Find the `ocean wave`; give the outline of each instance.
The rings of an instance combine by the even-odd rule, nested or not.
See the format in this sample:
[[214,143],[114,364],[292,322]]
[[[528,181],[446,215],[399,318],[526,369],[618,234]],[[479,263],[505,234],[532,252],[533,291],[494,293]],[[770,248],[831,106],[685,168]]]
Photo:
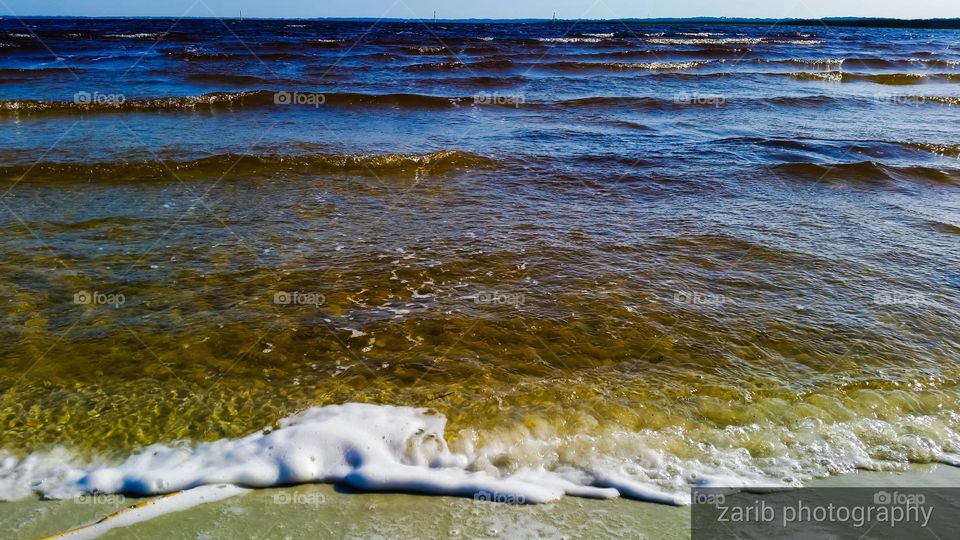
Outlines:
[[[58,101],[36,100],[12,100],[0,101],[0,111],[10,114],[63,114],[171,111],[194,111],[206,109],[225,109],[274,106],[289,106],[278,102],[278,96],[292,96],[296,92],[280,92],[257,90],[240,92],[216,92],[193,96],[182,96],[153,98]],[[302,94],[316,97],[319,104],[333,106],[381,106],[437,108],[452,107],[462,103],[473,102],[471,97],[444,97],[416,94],[305,93]]]
[[109,38],[128,39],[162,39],[166,37],[166,33],[137,33],[133,34],[106,34],[103,36]]
[[[84,460],[63,450],[0,459],[0,498],[18,499],[36,492],[48,498],[65,499],[90,494],[160,495],[223,484],[248,488],[265,488],[319,482],[346,485],[358,490],[404,492],[470,497],[514,503],[546,503],[568,496],[607,499],[617,497],[674,505],[688,504],[690,486],[754,487],[796,487],[813,478],[859,470],[901,470],[909,463],[955,463],[960,445],[956,415],[875,412],[861,417],[830,396],[806,396],[801,413],[774,424],[762,415],[740,424],[637,431],[615,429],[562,435],[547,424],[534,429],[521,424],[480,432],[461,430],[453,441],[446,440],[446,417],[426,409],[354,403],[313,408],[242,438],[199,443],[153,444],[118,461]],[[873,404],[883,396],[873,393],[861,397]],[[780,398],[766,404],[779,409],[785,405]]]
[[766,98],[760,98],[759,101],[773,105],[789,106],[812,107],[832,105],[845,100],[857,101],[863,99],[858,97],[846,98],[824,95],[809,95],[807,96],[778,96]]
[[954,68],[960,65],[960,61],[950,60],[910,58],[906,60],[900,59],[892,59],[872,57],[851,57],[846,59],[846,63],[869,68],[891,68],[914,67],[921,66],[933,68]]
[[[291,106],[277,104],[278,94],[295,95],[292,93],[258,90],[235,92],[216,92],[193,96],[133,99],[109,102],[79,103],[71,101],[16,100],[0,101],[0,111],[10,114],[60,114],[127,113],[163,111],[178,111],[231,110],[247,108]],[[305,93],[309,96],[317,96],[321,106],[344,107],[386,107],[439,109],[471,106],[477,104],[477,96],[442,96],[419,94]],[[649,97],[593,96],[555,101],[525,101],[523,107],[554,108],[586,106],[655,109],[667,109],[692,105],[716,105],[713,100],[701,103],[696,99],[665,99]],[[482,77],[465,77],[461,79],[444,79],[438,80],[422,79],[417,82],[436,84],[453,84],[464,87],[484,87],[522,83],[525,79],[521,76],[506,78]],[[775,103],[800,102],[820,103],[833,99],[825,96],[796,98],[765,98],[761,100]],[[641,66],[631,64],[630,68],[607,67],[606,69],[641,69],[657,72],[680,68],[671,63],[667,65]],[[193,80],[229,81],[218,74],[200,74],[190,76]],[[235,83],[253,81],[239,76]]]
[[563,58],[575,58],[579,59],[586,58],[593,59],[616,58],[638,58],[659,60],[667,56],[674,58],[678,57],[691,58],[695,60],[701,60],[718,58],[739,59],[751,50],[742,48],[707,47],[689,50],[671,50],[660,48],[604,51],[600,52],[583,53],[574,55],[568,54],[555,55],[550,53],[544,54],[530,54],[529,58],[538,59],[554,57]]
[[252,91],[254,92],[220,92],[205,94],[198,96],[187,96],[135,99],[122,99],[116,96],[105,100],[82,99],[70,101],[32,100],[8,100],[0,101],[0,111],[11,113],[68,113],[101,112],[146,111],[188,109],[195,109],[199,107],[226,107],[250,105],[264,105],[274,101],[274,92]]
[[451,52],[448,48],[441,46],[420,46],[416,47],[407,47],[403,49],[404,52],[411,55],[438,55],[451,54]]
[[936,103],[953,106],[960,106],[960,96],[913,96],[915,102],[927,102]]
[[777,44],[789,45],[810,46],[822,45],[825,42],[821,40],[811,39],[773,39],[771,40],[764,41],[764,43]]
[[[924,60],[926,61],[921,61],[922,63],[936,67],[940,67],[955,68],[960,67],[960,60]],[[917,59],[910,59],[911,62],[920,61]]]
[[538,38],[537,41],[545,43],[601,43],[604,39],[600,37],[559,37],[557,38]]
[[523,104],[524,108],[551,110],[563,110],[577,108],[616,109],[651,111],[665,111],[680,110],[688,108],[715,108],[727,105],[730,101],[721,96],[704,94],[679,94],[673,98],[669,99],[654,97],[598,96],[567,99],[556,101],[528,101]]
[[246,49],[239,51],[218,51],[194,49],[186,49],[184,50],[172,50],[164,51],[164,55],[172,58],[187,61],[220,61],[240,59],[246,59],[259,61],[276,60],[285,61],[302,60],[310,57],[304,54],[289,52],[257,52]]
[[731,104],[767,104],[785,106],[822,106],[834,104],[844,98],[823,95],[805,96],[779,96],[764,98],[727,98],[719,95],[701,94],[679,94],[671,99],[648,97],[602,96],[567,99],[554,102],[541,102],[527,101],[523,107],[538,108],[557,108],[562,109],[580,107],[633,109],[650,111],[667,110],[674,110],[692,107],[714,108]]
[[319,38],[315,39],[311,39],[306,41],[307,44],[318,47],[339,47],[344,44],[344,40],[340,39],[334,39]]
[[218,177],[228,171],[233,175],[257,174],[286,171],[304,173],[334,172],[387,173],[414,171],[441,172],[464,168],[477,168],[494,166],[497,162],[493,159],[463,151],[447,150],[421,154],[344,154],[272,155],[224,154],[190,160],[136,161],[122,161],[87,163],[63,162],[40,162],[30,165],[0,167],[0,179],[13,181],[84,180],[104,181]]
[[[483,88],[505,87],[517,85],[527,82],[528,78],[522,75],[498,76],[481,76],[448,77],[443,79],[425,78],[412,78],[405,81],[412,84],[445,87],[452,87],[472,89]],[[453,98],[456,103],[460,103],[465,102],[466,98]]]
[[[0,101],[0,113],[12,114],[66,114],[127,113],[165,111],[179,111],[200,112],[208,110],[231,110],[262,107],[288,107],[292,105],[277,105],[278,95],[292,95],[296,93],[253,90],[236,92],[215,92],[195,96],[131,99],[120,101],[81,103],[70,101],[18,100]],[[672,99],[649,97],[611,96],[593,96],[553,101],[524,100],[523,107],[547,109],[570,107],[619,107],[652,110],[666,110],[681,107],[704,105],[714,106],[731,103],[766,103],[780,105],[824,105],[845,99],[831,96],[780,96],[752,99],[723,98],[718,105],[717,99],[696,99],[712,97],[705,94],[679,94]],[[309,96],[317,96],[320,107],[384,107],[438,109],[472,106],[477,103],[476,96],[441,96],[420,94],[302,93]],[[425,84],[454,84],[460,87],[487,87],[520,83],[526,80],[521,76],[506,78],[482,77],[465,77],[461,79],[417,80]],[[626,68],[608,66],[602,69],[621,70],[645,70],[658,73],[684,68],[674,63],[659,63],[652,66],[633,64]],[[960,104],[960,98],[938,97],[923,97],[924,100],[949,104]],[[216,82],[222,76],[218,74],[191,75],[198,81],[206,79]],[[727,77],[726,73],[696,75],[702,77]],[[679,77],[695,75],[678,73]],[[236,85],[247,79],[236,79]]]
[[186,49],[188,50],[164,51],[163,54],[171,58],[183,60],[202,60],[225,59],[234,56],[227,52],[221,51],[208,51],[192,49]]
[[800,72],[788,73],[789,76],[798,80],[819,81],[842,82],[844,74],[839,71],[825,71],[823,72]]
[[50,498],[65,499],[89,493],[118,493],[143,496],[173,493],[213,484],[227,484],[255,489],[316,482],[343,484],[366,491],[405,491],[458,496],[490,495],[491,500],[509,500],[521,503],[546,503],[568,495],[596,498],[613,498],[623,493],[642,499],[673,504],[685,504],[684,495],[664,493],[650,486],[611,473],[602,476],[529,470],[502,477],[483,471],[470,471],[468,457],[451,452],[444,437],[446,418],[423,409],[357,404],[313,408],[299,415],[279,421],[277,428],[261,431],[240,439],[197,444],[191,447],[154,445],[114,466],[78,465],[60,456],[32,456],[22,461],[7,458],[0,465],[0,485],[5,497],[25,496],[34,490]]
[[487,70],[508,69],[514,65],[510,59],[501,58],[495,59],[480,60],[472,62],[463,62],[459,60],[433,63],[415,64],[403,67],[403,71],[414,72],[437,71],[447,71],[464,69],[467,70]]
[[5,77],[17,78],[28,77],[40,77],[52,74],[75,74],[87,71],[83,68],[71,67],[49,67],[45,68],[0,68],[0,76]]
[[662,45],[711,45],[716,46],[739,45],[751,45],[772,44],[793,45],[810,46],[823,44],[822,40],[802,39],[786,39],[760,38],[696,38],[687,37],[683,38],[654,38],[646,39],[647,43]]
[[541,103],[527,104],[527,106],[540,107],[553,107],[562,109],[580,107],[615,108],[649,110],[658,110],[676,107],[676,103],[671,100],[649,97],[594,96],[590,97],[569,99],[551,103]]
[[[128,113],[164,111],[196,112],[266,107],[301,107],[296,105],[278,104],[278,96],[292,96],[297,93],[253,90],[234,92],[214,92],[201,95],[86,102],[66,101],[20,100],[0,101],[0,113],[11,115],[50,114],[54,115]],[[546,109],[573,107],[618,107],[651,110],[667,110],[690,106],[706,105],[715,106],[738,103],[750,104],[757,103],[792,106],[820,106],[847,100],[860,100],[866,98],[818,95],[808,96],[774,96],[762,98],[743,98],[703,99],[711,96],[694,94],[690,96],[677,94],[673,99],[620,96],[594,96],[553,101],[524,100],[523,107]],[[442,96],[422,94],[303,93],[317,98],[315,107],[378,107],[440,109],[472,106],[477,103],[476,96]],[[463,88],[480,88],[522,83],[526,79],[521,76],[507,78],[481,77],[474,76],[455,79],[418,79],[418,83],[436,85],[452,85]],[[874,100],[895,101],[913,104],[934,103],[949,105],[960,105],[960,97],[938,96],[874,96]],[[258,80],[241,76],[226,76],[214,73],[189,75],[191,81],[236,84],[255,84]],[[604,69],[643,70],[666,74],[677,67],[673,62],[649,67],[630,63],[630,68],[607,67]],[[695,74],[677,73],[669,76],[684,77],[728,77],[728,73]]]
[[873,161],[864,161],[851,163],[830,163],[826,164],[807,162],[779,164],[771,168],[776,172],[787,176],[811,180],[818,182],[863,183],[927,182],[937,184],[960,185],[960,170],[945,170],[923,166],[897,167]]
[[815,66],[840,66],[846,64],[854,67],[877,68],[888,69],[892,68],[929,67],[956,67],[960,62],[941,60],[926,60],[916,59],[904,60],[877,58],[850,57],[842,58],[802,58],[780,59],[757,59],[756,62],[767,64],[795,64]]
[[184,75],[184,80],[191,82],[195,82],[211,84],[246,85],[261,85],[269,83],[276,83],[277,81],[250,75],[244,75],[208,72],[202,73],[191,73]]
[[797,139],[770,138],[764,137],[732,137],[718,140],[722,144],[745,144],[773,148],[779,150],[787,149],[796,150],[838,159],[855,154],[860,154],[875,157],[916,159],[918,152],[943,157],[960,158],[960,145],[904,141],[878,140]]
[[902,143],[897,143],[905,147],[945,157],[960,158],[960,145],[954,144],[926,143],[918,142],[906,142]]
[[662,45],[710,45],[714,46],[737,45],[758,45],[764,42],[764,38],[667,38],[658,37],[646,39],[647,43]]
[[697,60],[699,61],[661,62],[636,62],[632,63],[618,62],[587,62],[565,61],[537,63],[529,65],[533,67],[539,67],[557,70],[577,71],[590,70],[611,70],[615,71],[632,70],[661,71],[678,71],[699,68],[712,62],[709,60]]
[[839,71],[824,71],[820,72],[792,72],[786,74],[798,80],[815,80],[837,82],[852,82],[861,81],[884,85],[913,85],[936,79],[945,80],[954,80],[955,76],[951,74],[909,73],[863,73]]
[[928,225],[935,230],[945,233],[955,235],[960,235],[960,224],[949,223],[940,221],[931,220],[928,221]]
[[794,64],[814,66],[840,66],[848,59],[842,58],[790,58],[792,59],[780,60],[760,59],[756,60],[760,63],[789,64]]
[[918,84],[933,78],[938,78],[937,75],[924,73],[893,73],[873,74],[853,73],[845,72],[843,75],[843,81],[866,81],[878,84],[891,85],[905,85]]

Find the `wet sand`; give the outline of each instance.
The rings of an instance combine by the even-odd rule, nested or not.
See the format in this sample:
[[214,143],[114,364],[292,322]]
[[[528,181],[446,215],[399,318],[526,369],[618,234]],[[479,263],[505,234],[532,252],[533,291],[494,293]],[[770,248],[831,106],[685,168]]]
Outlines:
[[[474,501],[469,499],[391,494],[352,493],[330,485],[308,485],[291,488],[257,490],[242,496],[168,515],[127,528],[112,530],[100,538],[106,539],[169,540],[184,539],[387,538],[649,538],[669,540],[690,538],[690,509],[638,502],[625,499],[599,501],[568,497],[552,504],[519,506]],[[0,526],[11,540],[31,539],[57,533],[98,519],[131,503],[132,499],[104,498],[101,504],[82,504],[72,501],[42,501],[30,499],[0,505]],[[915,467],[905,473],[883,473],[865,472],[816,480],[809,485],[816,487],[960,487],[960,469],[942,465]]]

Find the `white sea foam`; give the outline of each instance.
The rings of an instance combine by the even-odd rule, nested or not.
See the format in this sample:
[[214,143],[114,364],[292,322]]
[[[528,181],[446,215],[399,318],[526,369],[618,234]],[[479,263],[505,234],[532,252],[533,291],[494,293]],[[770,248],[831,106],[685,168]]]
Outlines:
[[165,36],[165,33],[137,33],[133,34],[108,34],[104,37],[124,39],[144,39],[161,38]]
[[812,59],[798,58],[793,58],[788,60],[788,62],[804,65],[821,66],[840,66],[845,62],[845,58],[816,58]]
[[797,79],[806,80],[819,80],[835,82],[842,82],[844,77],[843,73],[839,71],[825,71],[821,72],[802,72],[790,73],[790,76]]
[[[565,495],[598,498],[624,497],[666,504],[687,504],[692,485],[772,487],[798,486],[808,479],[862,469],[899,470],[911,462],[960,464],[960,440],[957,415],[907,416],[894,420],[863,418],[831,423],[810,418],[788,426],[771,424],[710,428],[627,431],[615,429],[565,435],[543,422],[514,424],[481,433],[466,429],[458,432],[451,447],[445,439],[446,418],[425,409],[363,404],[349,404],[312,409],[280,421],[278,426],[241,438],[194,444],[152,445],[118,463],[82,462],[64,450],[0,460],[0,499],[14,499],[37,493],[50,498],[69,498],[91,493],[101,494],[158,495],[223,484],[245,488],[261,488],[306,483],[343,483],[359,490],[412,492],[473,497],[520,503],[542,503],[557,500]],[[566,420],[583,424],[589,417],[574,417]]]
[[663,38],[647,39],[648,43],[660,45],[708,45],[706,46],[743,45],[776,44],[797,45],[818,45],[823,43],[823,41],[806,39],[777,39],[755,38],[701,38],[687,37],[685,38]]
[[254,488],[318,482],[343,483],[358,489],[380,491],[404,491],[461,496],[484,495],[492,499],[541,504],[568,495],[608,499],[623,494],[641,499],[672,504],[684,504],[684,495],[665,492],[652,484],[636,481],[612,472],[599,475],[573,469],[549,471],[543,467],[524,467],[507,476],[491,470],[474,470],[469,455],[451,452],[444,438],[446,418],[423,409],[361,404],[350,404],[311,409],[301,414],[281,421],[278,428],[255,433],[243,438],[190,445],[153,445],[117,464],[81,464],[63,450],[48,454],[34,454],[20,461],[10,457],[0,462],[0,492],[5,499],[21,498],[34,491],[50,498],[69,498],[88,493],[117,493],[142,496],[178,492],[206,485],[223,484]]
[[654,39],[647,39],[648,43],[662,45],[752,45],[759,44],[764,41],[760,38],[658,38]]
[[822,40],[810,39],[789,39],[785,40],[772,40],[768,43],[778,44],[795,45],[803,45],[807,46],[820,45],[824,43]]
[[712,63],[708,60],[693,60],[695,61],[673,62],[650,62],[628,63],[607,63],[599,65],[611,68],[622,69],[661,70],[683,70],[697,68]]
[[603,39],[596,37],[562,37],[558,38],[539,38],[537,41],[549,43],[599,43],[603,41]]

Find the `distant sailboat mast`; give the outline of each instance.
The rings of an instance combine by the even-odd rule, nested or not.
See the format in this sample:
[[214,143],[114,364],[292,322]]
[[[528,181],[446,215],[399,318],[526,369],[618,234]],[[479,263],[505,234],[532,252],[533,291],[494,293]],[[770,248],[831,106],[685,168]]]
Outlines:
[[556,23],[556,12],[553,12],[553,23]]
[[240,9],[239,18],[239,19],[242,23],[243,19],[243,16],[242,9]]
[[437,21],[437,15],[435,10],[433,13],[433,21],[435,25]]

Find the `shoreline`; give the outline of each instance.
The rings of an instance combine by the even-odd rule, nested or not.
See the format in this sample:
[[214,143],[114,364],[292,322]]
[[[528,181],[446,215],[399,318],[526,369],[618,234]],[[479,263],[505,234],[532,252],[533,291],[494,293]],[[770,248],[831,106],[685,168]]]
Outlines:
[[[598,500],[568,497],[556,502],[537,505],[508,505],[454,497],[356,492],[340,486],[325,484],[311,484],[282,488],[263,489],[175,512],[105,533],[99,539],[136,538],[140,540],[180,538],[298,538],[321,537],[366,538],[376,535],[389,537],[458,538],[532,537],[537,538],[568,538],[572,537],[681,539],[690,537],[690,507],[674,507],[626,499]],[[11,540],[29,539],[58,534],[96,520],[144,499],[128,499],[117,496],[93,496],[84,501],[42,501],[35,497],[1,504],[0,526]],[[960,487],[960,468],[939,464],[911,466],[906,472],[861,472],[810,481],[807,487]]]

